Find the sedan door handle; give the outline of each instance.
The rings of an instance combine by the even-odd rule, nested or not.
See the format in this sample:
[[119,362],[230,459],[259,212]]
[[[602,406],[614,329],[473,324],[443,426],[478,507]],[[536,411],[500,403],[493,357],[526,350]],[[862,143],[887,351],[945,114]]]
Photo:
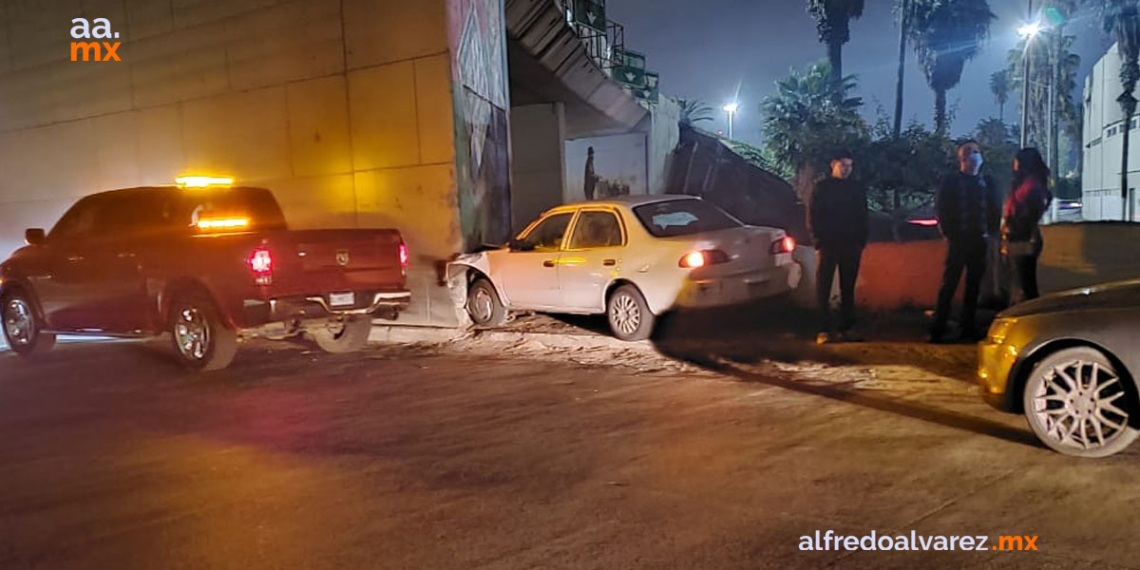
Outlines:
[[555,261],[553,260],[546,260],[542,263],[544,267],[551,268],[555,267]]
[[84,260],[84,256],[74,255],[73,256],[69,256],[67,257],[67,261],[72,262],[80,262]]
[[614,259],[607,259],[603,260],[603,265],[606,266],[615,266],[616,264],[616,260]]
[[135,258],[136,254],[132,252],[122,252],[117,255],[119,259],[128,259]]

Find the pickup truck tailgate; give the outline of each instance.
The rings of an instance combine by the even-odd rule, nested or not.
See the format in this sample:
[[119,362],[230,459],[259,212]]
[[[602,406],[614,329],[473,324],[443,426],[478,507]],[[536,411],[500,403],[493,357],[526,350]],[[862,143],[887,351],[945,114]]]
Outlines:
[[402,289],[405,285],[405,266],[401,259],[403,242],[399,233],[394,230],[309,230],[291,231],[280,236],[286,244],[270,237],[269,245],[274,251],[275,257],[283,257],[274,276],[272,291],[275,296],[308,295],[342,291],[373,291]]

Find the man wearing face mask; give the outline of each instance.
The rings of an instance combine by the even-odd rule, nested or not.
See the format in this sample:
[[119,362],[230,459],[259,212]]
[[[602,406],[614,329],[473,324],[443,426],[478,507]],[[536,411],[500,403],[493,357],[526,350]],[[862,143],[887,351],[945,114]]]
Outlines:
[[959,171],[945,178],[936,195],[936,212],[940,230],[947,243],[945,265],[930,337],[931,342],[943,342],[952,302],[963,268],[966,273],[964,304],[960,321],[960,333],[963,340],[977,340],[976,315],[981,280],[985,271],[989,237],[997,235],[1001,217],[1001,201],[991,177],[981,173],[983,158],[980,146],[976,141],[967,140],[958,147]]
[[[868,238],[868,222],[867,191],[865,186],[850,178],[853,170],[853,159],[849,152],[835,153],[830,163],[831,170],[829,178],[818,182],[811,196],[809,206],[809,224],[817,251],[817,296],[821,314],[821,328],[816,342],[822,344],[837,340],[860,340],[849,332],[854,323],[855,287],[863,250]],[[830,299],[834,276],[838,268],[841,294],[841,318],[836,331]]]

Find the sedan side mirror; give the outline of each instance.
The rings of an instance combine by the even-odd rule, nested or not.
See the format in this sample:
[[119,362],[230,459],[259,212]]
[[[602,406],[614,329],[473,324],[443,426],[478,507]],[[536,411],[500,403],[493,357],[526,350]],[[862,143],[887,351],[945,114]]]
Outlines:
[[25,240],[28,245],[35,246],[42,245],[46,239],[45,230],[41,228],[31,228],[26,230],[25,235]]

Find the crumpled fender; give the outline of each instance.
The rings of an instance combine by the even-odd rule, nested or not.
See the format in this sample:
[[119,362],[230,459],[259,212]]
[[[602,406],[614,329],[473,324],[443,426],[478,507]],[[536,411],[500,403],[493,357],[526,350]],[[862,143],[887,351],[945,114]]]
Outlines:
[[455,259],[447,263],[446,268],[446,277],[449,286],[453,286],[458,284],[459,277],[465,275],[468,269],[474,269],[486,275],[490,275],[489,261],[486,252],[459,254]]

